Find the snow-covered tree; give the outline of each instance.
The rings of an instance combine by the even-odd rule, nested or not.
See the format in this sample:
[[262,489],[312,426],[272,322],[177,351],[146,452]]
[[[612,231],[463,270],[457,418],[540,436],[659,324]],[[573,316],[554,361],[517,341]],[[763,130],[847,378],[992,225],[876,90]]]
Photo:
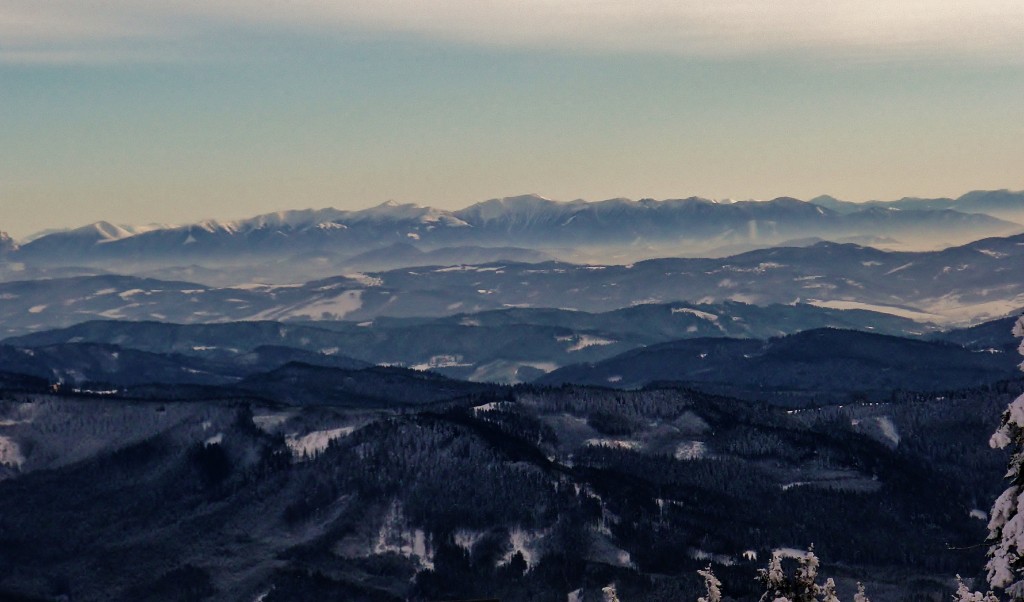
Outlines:
[[603,600],[605,602],[620,602],[620,601],[617,595],[617,590],[614,583],[602,588]]
[[816,583],[818,571],[820,564],[819,560],[813,551],[813,545],[811,545],[805,555],[801,556],[798,560],[798,566],[794,580],[795,584],[793,602],[817,602],[818,597],[821,592],[821,587]]
[[853,597],[853,602],[870,602],[870,600],[867,596],[865,592],[865,588],[862,583],[858,582],[857,585],[857,591]]
[[767,568],[759,570],[758,579],[765,587],[765,592],[761,598],[761,602],[817,602],[824,589],[816,583],[820,563],[811,546],[805,554],[800,555],[796,558],[798,565],[796,572],[792,577],[787,576],[782,566],[782,555],[779,551],[774,552]]
[[[1004,589],[1011,601],[1024,601],[1024,394],[1011,403],[1003,415],[1001,425],[990,439],[990,445],[995,448],[1005,448],[1012,445],[1013,451],[1006,476],[1011,485],[996,499],[988,526],[990,546],[988,553],[987,574],[991,586]],[[1013,335],[1024,338],[1024,315],[1014,324]],[[1019,350],[1024,355],[1024,341]]]
[[822,588],[822,602],[840,602],[836,593],[836,586],[834,581],[832,578],[828,578]]
[[763,602],[773,602],[781,598],[785,599],[789,593],[788,580],[782,568],[781,555],[778,551],[774,551],[766,569],[760,569],[758,572],[758,579],[764,585],[766,590],[759,601]]
[[[806,553],[790,553],[785,556],[797,561],[797,570],[791,575],[787,575],[783,565],[783,552],[774,551],[766,569],[759,569],[757,578],[766,588],[759,602],[839,602],[834,579],[828,578],[822,586],[817,583],[818,571],[820,563],[811,546]],[[704,578],[708,596],[698,598],[697,602],[722,602],[721,584],[708,565],[706,569],[698,571],[699,575]],[[957,575],[959,589],[953,599],[957,602],[1001,602],[991,592],[984,594],[969,591]],[[862,583],[857,582],[857,591],[853,598],[853,602],[870,602]]]
[[960,575],[956,575],[957,584],[958,586],[956,592],[953,596],[954,602],[1000,602],[992,591],[983,594],[978,591],[972,591],[963,581]]
[[721,589],[721,582],[713,573],[710,565],[705,569],[697,572],[704,579],[707,592],[707,596],[698,598],[698,602],[721,602],[722,598]]

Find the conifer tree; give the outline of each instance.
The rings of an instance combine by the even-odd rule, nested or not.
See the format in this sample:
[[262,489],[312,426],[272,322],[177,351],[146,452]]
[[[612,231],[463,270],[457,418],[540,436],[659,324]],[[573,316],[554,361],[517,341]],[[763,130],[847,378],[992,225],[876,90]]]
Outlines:
[[[1000,449],[1012,446],[1013,451],[1006,476],[1010,483],[1009,487],[998,497],[992,509],[988,526],[990,547],[988,552],[987,575],[991,587],[1004,589],[1010,601],[1024,601],[1024,394],[1011,403],[1003,414],[1001,425],[990,439],[990,446]],[[1014,324],[1013,335],[1024,338],[1024,315]],[[1024,342],[1019,349],[1024,355]]]
[[992,591],[983,594],[977,591],[971,591],[963,581],[959,573],[956,577],[958,587],[953,597],[954,602],[1000,602]]
[[780,599],[788,600],[788,595],[790,591],[788,580],[782,568],[781,557],[780,553],[776,551],[769,562],[767,569],[759,569],[757,578],[764,586],[766,591],[760,599],[760,602],[774,602]]
[[834,581],[832,578],[828,578],[822,588],[822,602],[840,602],[836,593],[836,586]]
[[706,569],[697,571],[699,575],[704,578],[705,584],[707,591],[707,597],[702,597],[698,598],[698,602],[721,602],[722,597],[721,590],[721,583],[713,573],[710,563]]
[[782,556],[778,551],[774,552],[767,568],[759,570],[758,579],[765,587],[765,592],[761,598],[761,602],[818,602],[820,596],[824,590],[816,581],[818,576],[819,560],[813,551],[813,544],[805,554],[801,555],[796,559],[798,564],[795,574],[791,577],[786,574],[782,566]]
[[857,591],[853,598],[853,602],[870,602],[870,600],[867,596],[865,592],[865,588],[862,583],[858,582],[857,585],[858,590]]

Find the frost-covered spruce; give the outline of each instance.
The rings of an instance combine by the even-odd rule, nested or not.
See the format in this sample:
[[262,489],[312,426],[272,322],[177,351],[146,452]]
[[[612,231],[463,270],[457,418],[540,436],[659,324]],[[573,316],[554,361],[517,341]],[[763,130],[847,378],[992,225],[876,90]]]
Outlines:
[[617,590],[614,584],[612,584],[602,588],[603,602],[620,602],[620,601],[617,595]]
[[761,602],[818,602],[819,596],[824,592],[823,588],[816,583],[819,565],[819,561],[811,546],[805,554],[797,557],[798,567],[793,577],[787,576],[782,567],[782,556],[778,551],[774,552],[767,568],[759,570],[758,579],[765,587],[765,592],[761,598]]
[[[1004,589],[1010,600],[1024,601],[1024,494],[1024,415],[1024,394],[1009,405],[1002,417],[1002,424],[990,439],[990,445],[995,448],[1003,448],[1013,445],[1013,452],[1006,476],[1010,483],[1009,487],[998,497],[992,509],[988,526],[990,547],[988,552],[987,575],[991,586]],[[1024,315],[1014,324],[1013,335],[1024,338]],[[1019,350],[1024,356],[1024,341]]]
[[707,597],[699,597],[697,602],[721,602],[722,598],[721,589],[721,582],[713,573],[710,563],[707,568],[703,570],[699,570],[698,573],[704,579],[707,592]]
[[853,602],[870,602],[870,600],[867,596],[865,592],[865,588],[862,583],[858,582],[857,585],[857,591],[853,597]]
[[781,554],[777,551],[772,554],[771,560],[769,561],[767,569],[759,569],[757,578],[765,587],[766,591],[761,597],[760,602],[773,602],[781,598],[786,598],[790,588],[781,564]]
[[836,586],[834,581],[832,578],[828,578],[822,588],[822,602],[840,602],[836,593]]
[[816,583],[818,571],[820,564],[819,560],[813,551],[813,543],[805,555],[798,559],[799,564],[795,578],[795,589],[793,597],[793,602],[816,602],[821,592],[821,587]]
[[992,591],[983,594],[977,591],[971,591],[963,581],[959,573],[956,577],[958,587],[956,592],[953,596],[954,602],[1000,602]]

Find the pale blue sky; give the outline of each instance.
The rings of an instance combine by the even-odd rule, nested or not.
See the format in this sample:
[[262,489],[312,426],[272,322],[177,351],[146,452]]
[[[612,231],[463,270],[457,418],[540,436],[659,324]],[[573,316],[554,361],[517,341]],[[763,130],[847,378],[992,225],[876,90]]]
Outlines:
[[994,1],[838,2],[724,0],[712,10],[697,2],[460,1],[372,3],[359,0],[334,9],[315,2],[64,0],[2,0],[0,26],[0,228],[18,237],[46,227],[74,226],[101,219],[124,223],[183,222],[206,218],[233,218],[286,208],[371,206],[389,199],[454,208],[496,196],[535,192],[557,199],[627,197],[806,198],[825,193],[852,200],[956,195],[975,188],[1024,188],[1024,12],[1020,3]]

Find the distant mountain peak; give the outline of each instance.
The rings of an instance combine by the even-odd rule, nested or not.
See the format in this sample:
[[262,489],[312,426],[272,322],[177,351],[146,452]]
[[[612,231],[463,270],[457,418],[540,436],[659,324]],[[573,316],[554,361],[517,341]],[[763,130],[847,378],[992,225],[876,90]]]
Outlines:
[[60,233],[74,237],[86,239],[94,239],[98,242],[109,242],[124,239],[154,230],[169,228],[166,224],[152,224],[144,226],[137,226],[112,223],[108,221],[102,220],[75,229],[62,231]]
[[536,193],[528,193],[526,194],[516,195],[508,197],[503,197],[501,200],[509,202],[523,202],[536,201],[559,202]]
[[563,209],[580,203],[576,202],[566,203],[551,200],[535,194],[527,194],[518,196],[495,198],[480,202],[455,212],[454,214],[464,220],[469,221],[478,220],[484,222],[505,218],[514,217],[520,219],[524,216],[535,215],[556,207]]
[[540,195],[531,193],[529,194],[489,199],[470,206],[467,209],[478,206],[487,205],[495,205],[507,208],[526,207],[531,207],[539,205],[560,204],[567,204],[547,198]]
[[771,199],[769,202],[779,205],[794,205],[805,206],[811,204],[806,201],[801,200],[794,197],[783,196]]

